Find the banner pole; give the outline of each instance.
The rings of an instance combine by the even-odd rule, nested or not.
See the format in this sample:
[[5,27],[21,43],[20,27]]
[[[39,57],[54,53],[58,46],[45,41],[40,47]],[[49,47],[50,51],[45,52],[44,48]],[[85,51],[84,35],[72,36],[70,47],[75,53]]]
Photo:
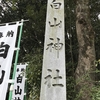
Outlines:
[[[15,79],[16,69],[17,63],[18,61],[19,49],[16,51],[15,61],[14,65],[14,69],[12,79],[14,80]],[[21,20],[22,24],[20,27],[20,30],[18,40],[17,48],[20,48],[20,44],[22,33],[23,26],[23,22],[24,20],[23,19]],[[9,99],[7,100],[14,100],[12,98],[12,94],[13,90],[10,90],[9,97]],[[13,86],[14,84],[15,83],[10,84]]]

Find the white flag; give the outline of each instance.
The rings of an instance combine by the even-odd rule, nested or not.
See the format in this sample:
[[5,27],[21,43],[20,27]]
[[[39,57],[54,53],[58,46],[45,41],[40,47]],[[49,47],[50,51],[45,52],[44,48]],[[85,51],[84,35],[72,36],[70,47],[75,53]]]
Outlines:
[[16,24],[12,25],[0,26],[0,98],[2,98],[2,100],[5,100],[8,86],[8,83],[10,72],[12,61],[14,51],[15,47],[15,43],[17,35],[17,31],[18,27],[19,24]]
[[26,68],[26,64],[22,65],[17,65],[17,68],[15,78],[14,87],[13,91],[12,100],[24,100],[24,93],[25,79],[25,74],[26,70],[25,72]]

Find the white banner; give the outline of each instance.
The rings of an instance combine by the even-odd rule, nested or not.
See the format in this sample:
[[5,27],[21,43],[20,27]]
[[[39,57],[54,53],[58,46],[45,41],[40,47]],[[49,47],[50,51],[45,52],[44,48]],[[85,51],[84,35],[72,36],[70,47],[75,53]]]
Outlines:
[[5,100],[8,86],[8,82],[10,74],[11,67],[13,55],[15,47],[15,43],[17,35],[17,31],[18,27],[19,24],[9,25],[6,24],[6,26],[0,26],[0,98],[2,98],[2,100]]
[[24,88],[25,84],[25,74],[26,70],[25,72],[26,68],[26,64],[22,65],[17,65],[17,68],[15,78],[14,87],[13,91],[12,100],[24,100],[24,90],[25,86]]

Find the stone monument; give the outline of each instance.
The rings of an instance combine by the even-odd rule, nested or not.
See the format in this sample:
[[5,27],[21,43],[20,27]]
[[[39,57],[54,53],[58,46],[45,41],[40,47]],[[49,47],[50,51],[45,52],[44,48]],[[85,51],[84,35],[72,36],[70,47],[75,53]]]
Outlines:
[[43,62],[42,75],[41,87],[40,100],[66,100],[66,81],[65,64],[65,43],[64,26],[64,0],[48,0],[47,10],[46,23],[45,37],[44,52]]

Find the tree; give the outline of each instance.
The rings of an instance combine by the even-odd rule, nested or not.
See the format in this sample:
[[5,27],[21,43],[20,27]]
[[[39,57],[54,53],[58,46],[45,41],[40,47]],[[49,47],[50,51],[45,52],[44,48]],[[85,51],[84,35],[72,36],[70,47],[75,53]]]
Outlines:
[[76,0],[76,26],[77,36],[79,47],[79,53],[78,64],[77,66],[75,76],[76,74],[76,88],[78,92],[78,100],[91,100],[92,98],[91,94],[91,90],[94,84],[94,75],[93,73],[95,69],[95,50],[94,41],[95,31],[94,33],[93,28],[91,24],[89,9],[89,0]]
[[[44,41],[43,43],[44,37],[44,33],[45,27],[44,29],[45,24],[46,6],[46,0],[6,0],[2,1],[2,6],[1,4],[2,11],[0,19],[2,23],[17,21],[17,20],[20,21],[22,19],[29,19],[29,22],[25,22],[24,24],[22,38],[21,43],[21,47],[18,62],[20,63],[25,62],[29,62],[27,70],[27,99],[30,100],[36,99],[39,98],[39,92],[41,80],[41,76],[42,60],[42,55],[43,47]],[[2,8],[4,7],[5,9]],[[8,97],[7,98],[8,100]]]
[[[75,100],[75,93],[74,89],[75,85],[75,77],[74,79],[75,71],[76,68],[76,88],[78,91],[77,100],[82,100],[82,99],[84,95],[88,96],[85,98],[89,98],[88,100],[90,100],[90,94],[92,86],[94,85],[92,79],[94,76],[92,72],[95,68],[93,67],[92,69],[92,62],[94,67],[95,51],[91,51],[94,47],[94,41],[95,43],[97,60],[98,59],[100,58],[100,33],[99,35],[100,27],[100,21],[98,21],[97,16],[99,12],[100,6],[99,8],[100,4],[99,0],[89,0],[91,1],[85,0],[65,0],[65,26],[66,24],[65,31],[65,35],[66,43],[65,41],[66,49],[66,65],[67,85],[67,100]],[[44,39],[46,15],[46,10],[47,0],[2,0],[2,4],[0,4],[0,19],[1,23],[3,23],[24,19],[29,19],[29,22],[25,22],[24,24],[22,37],[20,53],[18,62],[29,62],[27,77],[28,79],[27,90],[28,96],[27,100],[34,100],[31,98],[34,94],[37,97],[33,99],[37,100],[39,96],[41,79],[42,60]],[[76,3],[76,14],[77,16],[75,18],[75,1]],[[96,34],[95,35],[93,30],[92,32],[92,27],[93,25]],[[86,87],[91,87],[87,90],[90,90],[90,91],[86,91]],[[88,6],[90,9],[91,13],[89,14]],[[94,40],[94,36],[96,35],[95,42]],[[69,38],[67,34],[67,32],[70,36]],[[79,62],[78,59],[78,53],[79,55]],[[86,65],[88,69],[86,71]],[[76,34],[76,29],[77,31],[77,37]],[[75,19],[76,21],[76,26],[75,23]],[[79,53],[78,50],[78,46],[79,48]],[[94,59],[92,56],[93,53]],[[36,90],[34,92],[33,88],[34,89]],[[91,26],[91,22],[92,20],[92,24]],[[78,37],[78,41],[77,43],[77,39]],[[77,67],[77,63],[78,61],[78,65]],[[89,49],[90,50],[90,54],[89,51]],[[78,72],[79,69],[79,74]],[[90,45],[90,49],[89,48]]]

